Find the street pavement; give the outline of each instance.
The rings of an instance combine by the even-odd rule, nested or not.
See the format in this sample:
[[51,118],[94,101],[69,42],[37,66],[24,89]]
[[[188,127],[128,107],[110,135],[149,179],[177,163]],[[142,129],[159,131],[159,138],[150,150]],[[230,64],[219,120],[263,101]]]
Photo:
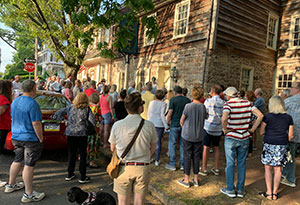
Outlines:
[[[36,165],[34,173],[34,190],[40,192],[45,192],[46,198],[40,202],[36,202],[33,204],[50,205],[56,205],[73,204],[67,201],[66,195],[69,189],[74,186],[78,186],[85,191],[94,191],[96,192],[101,190],[109,193],[116,197],[116,196],[112,190],[112,180],[108,176],[105,171],[104,167],[97,169],[93,169],[87,168],[87,175],[92,178],[91,182],[83,185],[78,183],[78,179],[80,176],[78,169],[79,165],[79,161],[77,161],[75,175],[76,173],[76,178],[69,182],[65,181],[67,166],[67,152],[54,150],[55,151],[44,151],[40,160]],[[25,189],[8,194],[4,193],[4,188],[0,188],[0,205],[13,205],[22,204],[20,200]],[[8,180],[9,167],[14,157],[14,153],[6,155],[0,155],[0,180],[4,181]],[[16,181],[22,181],[21,171]]]

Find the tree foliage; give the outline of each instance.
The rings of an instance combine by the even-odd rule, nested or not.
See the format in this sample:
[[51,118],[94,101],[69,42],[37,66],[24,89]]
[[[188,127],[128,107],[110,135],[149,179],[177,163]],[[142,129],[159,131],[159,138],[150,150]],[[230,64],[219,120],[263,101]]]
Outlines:
[[[139,22],[143,24],[147,27],[147,35],[151,38],[155,37],[158,33],[158,27],[156,22],[153,17],[144,17],[140,20],[138,16],[141,12],[149,12],[154,8],[152,0],[60,0],[0,0],[2,4],[1,13],[1,21],[10,26],[17,21],[27,29],[30,36],[37,36],[45,42],[56,55],[60,59],[65,63],[65,71],[66,75],[71,73],[75,78],[87,52],[88,47],[93,41],[93,34],[100,28],[111,28],[116,25],[116,27],[111,47],[104,43],[99,43],[98,48],[102,51],[101,53],[111,57],[113,56],[113,49],[118,50],[127,47],[134,34],[131,28],[132,22]],[[118,26],[118,25],[125,20],[125,24]]]

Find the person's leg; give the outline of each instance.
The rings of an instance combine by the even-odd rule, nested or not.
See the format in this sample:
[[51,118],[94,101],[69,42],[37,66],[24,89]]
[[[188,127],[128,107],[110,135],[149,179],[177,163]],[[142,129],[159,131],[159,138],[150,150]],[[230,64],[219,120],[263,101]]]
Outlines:
[[15,183],[16,185],[16,178],[20,171],[22,164],[23,163],[17,162],[13,162],[10,167],[9,179],[9,183],[12,187]]
[[80,157],[80,161],[79,170],[81,175],[81,179],[84,179],[86,176],[86,166],[87,150],[86,152],[87,148],[87,137],[85,136],[83,137],[78,137],[77,145],[79,150]]
[[212,136],[212,143],[214,151],[214,168],[215,170],[219,170],[220,153],[219,144],[220,144],[221,136]]
[[225,147],[226,165],[225,171],[226,177],[226,188],[228,191],[232,191],[235,190],[234,182],[235,168],[235,158],[237,154],[236,151],[236,146],[237,140],[232,139],[228,138],[225,138],[224,149]]
[[33,180],[34,167],[32,166],[27,166],[25,165],[22,173],[22,177],[25,185],[25,192],[27,195],[31,195],[33,190],[32,188]]
[[193,164],[194,180],[196,182],[198,182],[198,178],[199,168],[200,161],[202,148],[202,142],[194,142],[193,145],[193,155],[192,160]]
[[168,149],[169,149],[170,162],[169,164],[174,167],[176,167],[176,147],[177,135],[176,128],[172,128],[174,127],[170,128],[169,139]]
[[140,193],[134,193],[134,205],[143,205],[144,204],[144,200],[145,198],[144,194]]
[[281,172],[282,168],[281,166],[278,166],[274,167],[274,174],[273,189],[273,194],[277,194],[278,192],[278,190],[281,178]]
[[184,178],[184,182],[187,183],[189,182],[189,178],[191,166],[192,151],[193,143],[185,140],[183,138],[182,140],[182,144],[184,152],[184,172],[185,176]]
[[158,161],[160,160],[160,156],[162,144],[162,139],[164,131],[164,128],[162,128],[156,127],[156,131],[157,133],[158,139],[156,147],[155,156],[156,156],[155,160]]
[[110,133],[110,129],[111,125],[109,124],[105,124],[104,127],[104,147],[106,148],[110,146],[108,142],[109,135]]
[[74,174],[75,167],[77,154],[77,149],[75,139],[76,141],[75,137],[67,136],[68,150],[68,175],[71,176]]
[[237,155],[237,163],[238,177],[237,186],[237,190],[240,191],[244,192],[244,188],[246,171],[246,158],[248,154],[249,144],[249,138],[248,140],[240,141],[238,142]]
[[203,147],[202,165],[201,168],[203,171],[207,170],[207,163],[209,156],[209,151],[210,147],[205,145]]
[[121,205],[130,205],[130,196],[126,195],[122,195],[118,194],[118,204]]
[[264,165],[265,167],[265,180],[267,191],[266,189],[266,194],[270,195],[267,197],[271,199],[272,195],[271,196],[272,192],[272,177],[273,179],[272,173],[272,169],[273,167],[269,165]]
[[295,156],[296,150],[298,146],[298,144],[296,143],[290,142],[288,145],[289,148],[292,156],[293,162],[294,163],[287,162],[286,166],[283,168],[282,173],[282,174],[288,181],[292,183],[296,183],[295,170]]
[[179,144],[180,148],[179,147],[180,154],[179,152],[180,156],[180,160],[179,162],[180,164],[180,168],[184,166],[184,161],[183,156],[184,158],[183,152],[184,154],[182,142],[181,132],[181,128],[179,128],[178,131],[179,140]]

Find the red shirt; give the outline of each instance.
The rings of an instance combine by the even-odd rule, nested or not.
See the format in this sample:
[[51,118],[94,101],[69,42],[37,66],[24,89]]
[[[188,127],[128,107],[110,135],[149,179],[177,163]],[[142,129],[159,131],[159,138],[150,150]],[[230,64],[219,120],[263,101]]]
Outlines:
[[85,94],[86,93],[89,98],[92,93],[97,93],[97,91],[96,90],[92,88],[87,88],[89,89],[85,90]]
[[2,115],[0,115],[0,130],[10,130],[11,128],[11,121],[10,108],[10,104],[11,104],[7,98],[5,96],[1,95],[0,96],[0,106],[4,105],[8,105],[8,107]]

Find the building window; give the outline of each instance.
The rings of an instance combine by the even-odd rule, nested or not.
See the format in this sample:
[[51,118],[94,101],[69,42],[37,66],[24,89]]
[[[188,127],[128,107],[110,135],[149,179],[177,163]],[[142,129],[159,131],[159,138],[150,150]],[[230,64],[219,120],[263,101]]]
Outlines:
[[300,16],[293,16],[291,21],[290,34],[290,47],[294,47],[299,48],[300,46]]
[[271,48],[276,50],[277,43],[278,31],[278,25],[279,17],[276,15],[269,13],[268,21],[268,25],[267,42],[267,47]]
[[244,91],[252,90],[253,84],[253,70],[252,68],[244,67],[241,69],[240,86],[240,90],[246,90]]
[[277,87],[278,93],[282,90],[289,88],[293,87],[292,86],[293,78],[293,74],[281,74],[278,76]]
[[104,42],[109,43],[109,37],[110,33],[109,29],[103,28],[102,27],[99,31],[98,38],[99,38],[99,42],[104,43]]
[[189,13],[190,7],[190,2],[191,1],[187,0],[176,4],[176,5],[174,21],[174,31],[173,36],[174,38],[179,37],[185,36],[187,34],[188,30]]
[[[145,26],[144,33],[144,46],[151,45],[154,43],[155,39],[153,38],[148,38],[148,36],[146,34],[148,30]],[[148,18],[151,17],[157,18],[156,17],[156,13],[149,15]]]

